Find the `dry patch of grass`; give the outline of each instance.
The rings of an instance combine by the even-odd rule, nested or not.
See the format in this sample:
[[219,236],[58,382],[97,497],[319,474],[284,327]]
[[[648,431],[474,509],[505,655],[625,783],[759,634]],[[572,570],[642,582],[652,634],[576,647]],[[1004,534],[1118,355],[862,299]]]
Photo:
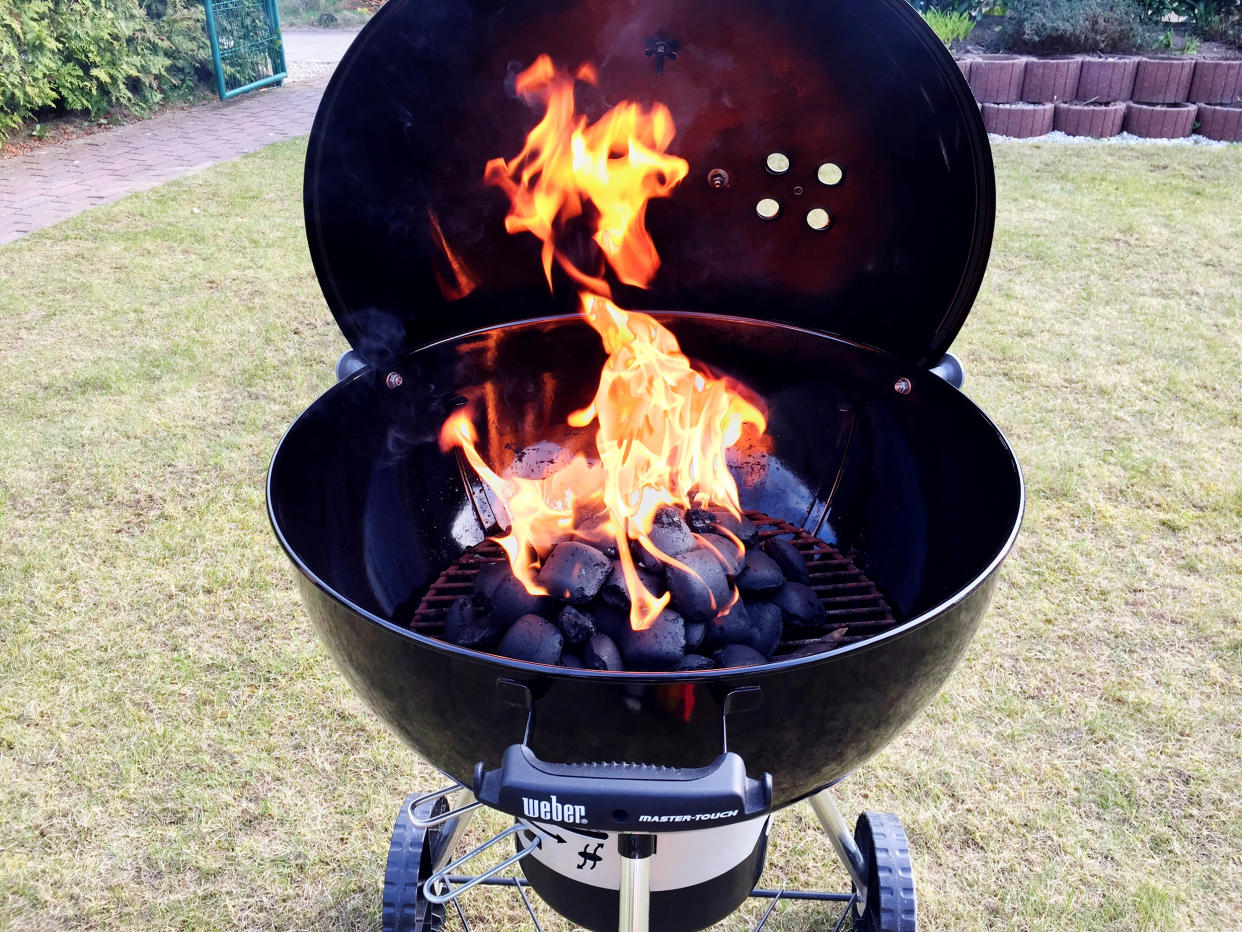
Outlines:
[[[303,144],[291,143],[127,199],[0,249],[0,357],[9,376],[0,433],[0,926],[19,928],[374,928],[388,832],[403,793],[439,780],[362,709],[316,643],[266,522],[262,490],[268,459],[283,429],[332,381],[331,364],[344,345],[319,295],[302,238],[299,189]],[[999,147],[997,237],[985,289],[956,347],[968,365],[968,390],[1008,433],[1027,471],[1029,516],[987,622],[948,689],[913,727],[841,789],[843,810],[890,809],[904,816],[916,851],[923,918],[929,928],[1167,928],[1188,919],[1209,929],[1242,927],[1242,804],[1238,800],[1242,688],[1242,406],[1235,397],[1242,382],[1242,153],[1228,149]],[[801,808],[779,814],[764,885],[842,886],[843,878],[812,816]],[[520,905],[489,893],[471,911],[485,929],[525,928]],[[823,928],[826,910],[780,906],[772,929]]]

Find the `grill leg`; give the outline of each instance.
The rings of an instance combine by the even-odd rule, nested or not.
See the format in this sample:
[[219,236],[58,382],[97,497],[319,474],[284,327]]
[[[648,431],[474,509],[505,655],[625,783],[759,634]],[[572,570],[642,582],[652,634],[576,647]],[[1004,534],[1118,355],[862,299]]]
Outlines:
[[[444,826],[440,839],[433,853],[432,873],[440,870],[448,863],[454,850],[469,827],[477,811],[476,809],[469,809]],[[476,801],[472,792],[468,789],[463,788],[463,796],[457,801],[459,808],[466,807]]]
[[621,862],[619,917],[619,932],[648,932],[650,896],[650,870],[651,858],[655,850],[655,836],[623,832],[617,839]]
[[830,795],[830,789],[825,789],[809,798],[810,805],[826,832],[840,860],[847,870],[853,882],[860,901],[865,904],[867,900],[867,879],[868,873],[865,859],[840,811]]

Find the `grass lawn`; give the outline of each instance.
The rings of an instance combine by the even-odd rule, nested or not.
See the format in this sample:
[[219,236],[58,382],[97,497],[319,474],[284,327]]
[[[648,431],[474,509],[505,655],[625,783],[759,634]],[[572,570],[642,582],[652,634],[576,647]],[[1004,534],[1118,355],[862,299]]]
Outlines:
[[[285,427],[332,381],[333,360],[346,347],[319,293],[303,240],[300,193],[303,142],[291,142],[123,200],[0,248],[0,352],[7,383],[0,426],[0,929],[375,929],[388,833],[403,793],[440,781],[366,712],[316,643],[264,514],[263,485],[269,457]],[[935,929],[1242,928],[1242,320],[1242,148],[1007,146],[996,147],[1000,207],[990,273],[956,349],[968,365],[967,390],[1007,432],[1024,466],[1030,494],[1025,528],[981,632],[947,689],[901,738],[840,789],[841,808],[898,811],[912,834],[924,926]],[[765,885],[846,883],[808,809],[779,814]],[[519,904],[485,895],[470,912],[482,929],[525,928]],[[827,911],[780,906],[770,929],[824,929]]]

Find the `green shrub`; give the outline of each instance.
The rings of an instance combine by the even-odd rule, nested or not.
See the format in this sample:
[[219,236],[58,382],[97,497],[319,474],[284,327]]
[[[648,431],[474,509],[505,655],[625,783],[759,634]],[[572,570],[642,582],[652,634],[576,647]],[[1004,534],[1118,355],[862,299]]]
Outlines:
[[210,59],[201,0],[0,0],[0,142],[11,129],[35,114],[52,110],[89,113],[93,118],[117,107],[141,112],[169,97],[187,97],[208,73]]
[[945,12],[929,8],[923,12],[923,18],[947,47],[955,40],[966,40],[974,28],[975,22],[967,12]]
[[1152,39],[1152,31],[1144,10],[1131,0],[1012,0],[1003,35],[1006,48],[1016,51],[1048,53],[1093,51],[1108,52],[1131,51],[1148,46]]

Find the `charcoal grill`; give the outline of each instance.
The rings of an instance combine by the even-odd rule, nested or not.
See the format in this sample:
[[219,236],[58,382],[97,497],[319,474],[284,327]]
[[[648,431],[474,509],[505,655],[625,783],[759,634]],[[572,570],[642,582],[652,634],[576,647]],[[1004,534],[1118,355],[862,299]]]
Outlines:
[[[356,39],[327,89],[309,141],[304,189],[309,248],[328,304],[352,348],[337,366],[340,380],[299,417],[278,446],[268,479],[269,513],[317,632],[353,688],[400,737],[453,782],[445,789],[408,798],[395,827],[385,885],[384,928],[433,930],[476,884],[505,883],[525,900],[530,886],[557,911],[589,929],[697,929],[724,917],[757,888],[772,811],[808,799],[852,878],[851,892],[796,894],[838,900],[857,928],[914,929],[914,894],[904,836],[896,816],[864,812],[852,834],[827,789],[887,744],[941,688],[979,624],[1022,519],[1023,491],[1017,463],[1003,435],[960,390],[960,369],[948,353],[981,283],[992,234],[994,183],[986,135],[969,90],[945,49],[903,0],[734,1],[706,7],[683,0],[389,1]],[[569,68],[588,61],[599,69],[598,109],[622,98],[668,105],[679,131],[671,149],[690,162],[690,176],[647,215],[664,264],[648,290],[615,286],[618,304],[657,315],[696,362],[747,385],[768,407],[766,438],[738,448],[730,463],[746,510],[820,557],[819,595],[842,622],[819,645],[787,644],[761,667],[628,674],[543,666],[464,649],[436,638],[445,599],[489,552],[486,537],[500,529],[486,490],[436,443],[442,421],[468,403],[486,418],[479,452],[497,464],[537,442],[575,447],[565,417],[591,398],[604,356],[597,336],[576,316],[574,289],[557,280],[549,295],[532,238],[505,234],[506,198],[482,184],[485,161],[517,150],[534,118],[512,92],[513,75],[543,52]],[[522,877],[470,872],[453,851],[472,813],[485,804],[516,819],[490,846],[511,844]]]

